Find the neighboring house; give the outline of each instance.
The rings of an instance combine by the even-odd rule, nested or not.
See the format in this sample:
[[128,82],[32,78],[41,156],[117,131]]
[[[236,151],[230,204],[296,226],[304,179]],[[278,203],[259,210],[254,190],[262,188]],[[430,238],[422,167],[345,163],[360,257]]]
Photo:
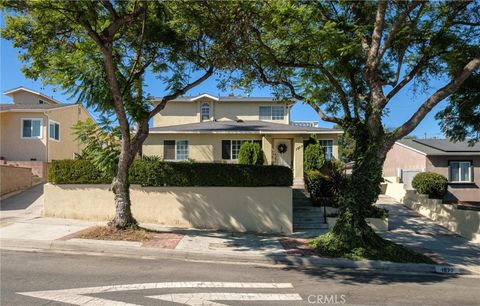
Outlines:
[[440,173],[449,179],[448,192],[444,200],[453,202],[462,201],[480,201],[480,143],[470,147],[467,142],[454,142],[444,139],[428,139],[424,140],[416,139],[403,139],[396,142],[393,147],[388,153],[384,164],[383,171],[384,177],[398,177],[402,182],[406,184],[407,189],[411,189],[411,181],[416,173],[426,171]]
[[[284,165],[293,169],[295,178],[303,178],[303,145],[311,134],[316,134],[324,147],[327,158],[338,158],[338,137],[344,132],[338,129],[318,128],[316,122],[290,122],[290,109],[293,103],[276,101],[274,98],[226,96],[218,97],[205,94],[197,96],[181,97],[167,103],[166,108],[153,118],[153,125],[150,129],[150,133],[143,146],[143,154],[148,155],[155,155],[167,160],[193,160],[199,162],[237,162],[239,150],[243,142],[248,141],[260,143],[265,154],[265,164]],[[153,104],[160,101],[153,100]]]
[[85,120],[91,117],[87,110],[80,104],[64,104],[43,94],[23,87],[19,87],[5,92],[4,94],[13,98],[13,104],[0,103],[0,128],[1,132],[0,157],[4,164],[13,164],[21,166],[28,166],[60,159],[72,159],[76,153],[81,153],[81,146],[72,133],[72,127],[76,122]]

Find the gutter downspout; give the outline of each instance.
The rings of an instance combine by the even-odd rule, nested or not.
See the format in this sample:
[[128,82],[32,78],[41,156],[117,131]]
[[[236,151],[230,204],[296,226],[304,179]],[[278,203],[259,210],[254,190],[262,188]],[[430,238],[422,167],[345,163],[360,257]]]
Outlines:
[[47,120],[46,125],[46,134],[45,132],[46,140],[46,159],[47,165],[49,162],[49,119],[48,112],[46,111],[44,111],[44,115],[45,115]]

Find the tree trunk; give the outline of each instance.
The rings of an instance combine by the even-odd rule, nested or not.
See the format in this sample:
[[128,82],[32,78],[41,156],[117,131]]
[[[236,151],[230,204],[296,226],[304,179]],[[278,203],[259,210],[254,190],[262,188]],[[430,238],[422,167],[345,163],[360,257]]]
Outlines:
[[[355,162],[350,179],[340,198],[341,205],[337,222],[331,233],[335,242],[335,247],[344,251],[351,251],[358,248],[368,249],[370,247],[381,246],[383,239],[377,235],[367,223],[365,219],[370,216],[377,208],[373,206],[381,192],[380,185],[382,181],[382,167],[385,156],[382,149],[382,140],[376,140],[376,143],[369,142],[363,145],[357,145],[355,155]],[[361,140],[365,143],[365,139]]]
[[130,166],[133,160],[133,156],[127,152],[124,152],[122,144],[122,151],[119,159],[116,176],[113,181],[112,188],[114,195],[116,211],[114,219],[109,222],[109,226],[117,230],[122,230],[128,228],[137,228],[137,223],[131,212],[131,206],[128,174]]

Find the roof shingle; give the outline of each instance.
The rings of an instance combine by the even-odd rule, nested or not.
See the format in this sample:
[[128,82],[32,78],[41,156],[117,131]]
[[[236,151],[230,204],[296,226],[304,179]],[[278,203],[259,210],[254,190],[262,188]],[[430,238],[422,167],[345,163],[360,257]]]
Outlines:
[[208,121],[204,122],[150,128],[150,133],[160,133],[164,134],[173,133],[247,133],[253,134],[270,133],[326,133],[331,132],[340,134],[344,132],[338,129],[307,127],[301,127],[285,124],[261,121]]

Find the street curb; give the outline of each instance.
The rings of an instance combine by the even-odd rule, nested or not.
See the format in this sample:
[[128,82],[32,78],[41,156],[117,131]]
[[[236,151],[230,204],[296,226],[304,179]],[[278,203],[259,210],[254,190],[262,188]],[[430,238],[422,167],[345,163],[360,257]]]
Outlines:
[[[440,265],[426,264],[414,264],[396,263],[370,260],[360,261],[353,261],[348,259],[336,258],[322,258],[315,256],[304,257],[279,254],[265,255],[225,254],[216,254],[204,252],[165,249],[145,248],[124,245],[106,244],[100,241],[92,240],[92,242],[77,242],[57,240],[44,240],[0,239],[0,249],[26,249],[39,251],[78,252],[109,254],[119,256],[127,256],[159,258],[216,262],[227,263],[236,263],[274,265],[283,265],[288,267],[301,268],[344,268],[362,270],[370,270],[398,272],[435,273],[436,269]],[[458,269],[458,274],[480,274],[478,271],[472,270],[462,266],[449,266]]]

